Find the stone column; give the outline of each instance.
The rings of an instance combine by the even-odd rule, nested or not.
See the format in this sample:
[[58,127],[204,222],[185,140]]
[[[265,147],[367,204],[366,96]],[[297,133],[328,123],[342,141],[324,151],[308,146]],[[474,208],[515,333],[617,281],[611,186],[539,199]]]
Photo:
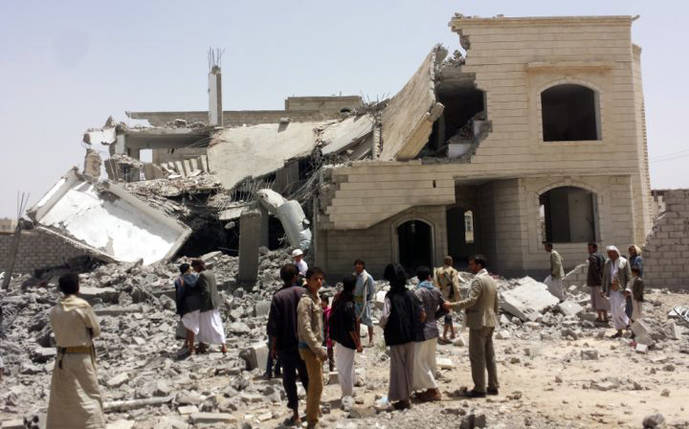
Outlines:
[[252,284],[257,280],[258,262],[258,250],[261,234],[261,213],[257,210],[249,210],[242,213],[240,217],[239,257],[239,269],[237,281],[240,284]]

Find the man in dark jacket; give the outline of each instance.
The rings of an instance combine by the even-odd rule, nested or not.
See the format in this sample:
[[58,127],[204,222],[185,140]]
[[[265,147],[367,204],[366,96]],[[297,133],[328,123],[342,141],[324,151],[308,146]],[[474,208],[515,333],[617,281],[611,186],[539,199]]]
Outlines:
[[597,312],[598,316],[595,322],[600,322],[607,323],[609,306],[608,302],[601,294],[601,289],[603,273],[603,267],[605,263],[605,259],[598,252],[598,247],[596,243],[592,242],[588,244],[588,251],[589,255],[588,259],[587,280],[587,284],[591,289],[591,304],[593,309]]
[[297,308],[301,297],[305,292],[304,288],[297,285],[299,270],[294,264],[286,264],[281,268],[280,276],[284,284],[282,288],[273,295],[268,319],[267,332],[270,339],[270,352],[273,357],[279,359],[282,370],[283,385],[288,399],[288,407],[292,410],[293,414],[287,425],[301,425],[301,420],[298,410],[298,399],[296,381],[297,371],[305,390],[308,389],[308,376],[305,364],[299,354],[298,348],[297,319]]
[[207,348],[206,344],[220,344],[222,352],[226,354],[225,335],[222,320],[220,316],[219,309],[221,303],[221,299],[218,293],[216,278],[213,272],[206,269],[205,264],[202,260],[194,260],[191,265],[199,275],[196,286],[200,291],[202,300],[200,317],[199,342],[200,342],[199,351],[204,352]]
[[390,291],[386,294],[382,316],[379,323],[384,331],[385,344],[390,347],[390,375],[388,395],[388,399],[396,409],[405,409],[411,407],[410,398],[413,385],[414,355],[415,348],[414,343],[420,324],[425,321],[425,315],[414,293],[406,288],[407,275],[402,267],[398,264],[389,264],[384,270],[384,277],[390,284]]

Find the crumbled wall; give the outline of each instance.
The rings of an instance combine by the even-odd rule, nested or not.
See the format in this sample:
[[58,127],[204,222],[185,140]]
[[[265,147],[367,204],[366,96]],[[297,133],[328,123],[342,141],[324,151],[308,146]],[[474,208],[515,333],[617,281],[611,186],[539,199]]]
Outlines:
[[[46,267],[62,265],[68,260],[74,257],[86,255],[87,252],[52,234],[37,230],[31,231],[23,231],[21,236],[19,248],[15,265],[14,272],[26,273],[30,273],[37,269]],[[14,237],[14,234],[0,234],[0,272],[5,271],[9,264],[10,251]]]
[[650,233],[647,237],[646,243],[641,254],[644,258],[644,275],[647,286],[689,290],[689,189],[665,191],[663,197],[665,205],[665,210],[659,214]]

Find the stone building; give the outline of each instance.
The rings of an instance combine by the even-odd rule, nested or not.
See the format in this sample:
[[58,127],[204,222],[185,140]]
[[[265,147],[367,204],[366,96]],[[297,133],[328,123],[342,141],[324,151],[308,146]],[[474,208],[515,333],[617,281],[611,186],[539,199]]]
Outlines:
[[[506,275],[542,272],[548,267],[541,241],[552,241],[570,268],[584,260],[587,241],[596,241],[625,248],[631,243],[642,243],[652,224],[653,209],[650,190],[640,59],[641,49],[631,42],[632,16],[517,18],[472,18],[456,15],[450,23],[467,56],[441,64],[439,48],[434,50],[404,89],[389,102],[398,111],[383,113],[381,157],[332,168],[329,173],[335,188],[321,199],[315,235],[316,262],[330,272],[348,272],[354,255],[366,259],[375,273],[392,260],[411,268],[421,263],[438,265],[447,252],[460,261],[476,251],[487,255],[493,271]],[[408,130],[391,127],[395,118],[412,125]]]
[[[212,172],[232,199],[218,217],[221,222],[237,222],[243,210],[255,207],[255,191],[266,186],[302,204],[312,230],[311,258],[334,277],[350,271],[354,258],[366,259],[371,272],[378,276],[387,262],[400,262],[411,271],[420,264],[437,265],[450,253],[461,266],[472,253],[486,254],[492,271],[508,276],[545,273],[549,264],[541,242],[552,241],[570,269],[585,260],[587,241],[627,248],[630,243],[644,243],[657,209],[651,198],[639,47],[631,42],[631,16],[486,18],[466,17],[456,14],[449,26],[458,36],[458,44],[449,50],[435,45],[408,82],[393,98],[369,105],[356,96],[289,97],[282,111],[222,111],[219,65],[209,71],[209,112],[128,112],[130,118],[147,120],[150,127],[124,128],[112,125],[86,133],[87,143],[107,143],[123,171],[114,178],[126,181]],[[267,246],[272,219],[263,213],[260,242]],[[153,165],[137,165],[142,150],[153,150]]]

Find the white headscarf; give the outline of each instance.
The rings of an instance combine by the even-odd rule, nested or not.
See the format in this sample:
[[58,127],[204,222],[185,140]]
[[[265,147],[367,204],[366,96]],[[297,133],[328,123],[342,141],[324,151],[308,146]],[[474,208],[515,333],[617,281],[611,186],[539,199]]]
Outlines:
[[621,255],[617,247],[613,245],[610,245],[606,247],[606,251],[608,252],[612,251],[616,253],[617,253],[618,257]]

